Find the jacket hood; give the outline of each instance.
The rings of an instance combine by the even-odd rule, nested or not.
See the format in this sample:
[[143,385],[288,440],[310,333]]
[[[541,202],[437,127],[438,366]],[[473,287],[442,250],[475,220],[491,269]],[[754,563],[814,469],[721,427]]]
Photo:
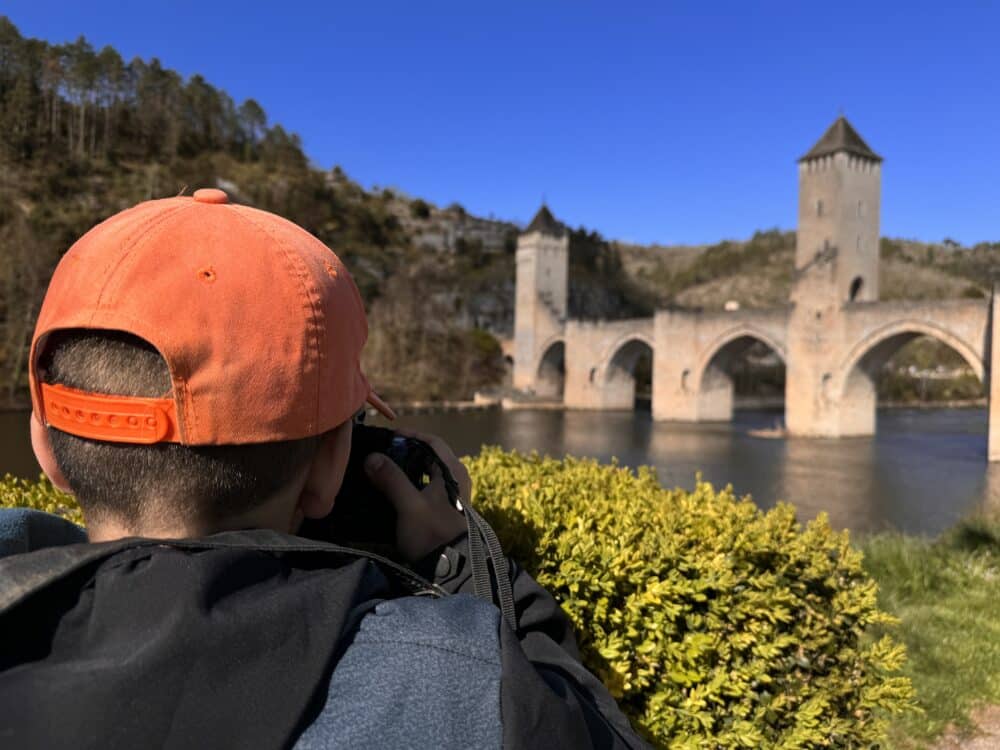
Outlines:
[[0,560],[0,634],[0,745],[24,747],[214,747],[285,747],[309,724],[322,706],[331,670],[343,644],[362,615],[381,599],[427,589],[427,584],[411,573],[351,550],[267,531],[225,533],[203,540],[171,542],[139,540],[49,548]]

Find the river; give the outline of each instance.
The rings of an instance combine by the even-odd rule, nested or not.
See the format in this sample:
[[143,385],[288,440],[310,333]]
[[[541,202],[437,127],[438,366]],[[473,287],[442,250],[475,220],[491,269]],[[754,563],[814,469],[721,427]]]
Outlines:
[[[401,417],[399,423],[442,435],[460,455],[474,453],[484,444],[499,444],[505,448],[559,455],[590,456],[607,463],[613,456],[627,466],[653,465],[665,486],[693,487],[696,471],[718,486],[732,484],[738,494],[751,494],[759,507],[768,508],[781,499],[795,504],[803,520],[826,510],[834,526],[864,532],[894,529],[910,533],[936,534],[978,509],[1000,507],[1000,466],[986,463],[986,414],[984,409],[889,409],[878,413],[877,435],[870,438],[820,439],[766,439],[748,435],[750,429],[773,426],[779,412],[738,410],[733,422],[691,425],[653,422],[647,412],[525,411],[488,411],[424,414]],[[39,472],[30,450],[25,412],[0,412],[0,471],[31,477]]]

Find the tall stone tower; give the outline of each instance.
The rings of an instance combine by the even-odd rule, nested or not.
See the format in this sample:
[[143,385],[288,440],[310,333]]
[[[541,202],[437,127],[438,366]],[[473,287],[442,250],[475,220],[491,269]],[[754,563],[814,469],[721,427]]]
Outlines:
[[819,302],[836,305],[849,301],[874,301],[878,299],[878,275],[881,157],[874,153],[842,115],[830,127],[808,153],[799,160],[799,206],[793,302],[807,304]]
[[527,228],[518,238],[516,257],[515,341],[513,383],[515,388],[534,391],[539,359],[543,353],[540,349],[562,330],[567,316],[569,236],[564,226],[555,219],[547,206],[543,204]]
[[786,388],[786,422],[790,433],[802,435],[848,435],[868,427],[843,423],[845,418],[834,405],[841,395],[829,392],[830,376],[838,363],[829,361],[833,352],[840,351],[844,330],[843,309],[848,303],[878,300],[879,275],[879,229],[881,160],[842,115],[834,122],[815,145],[799,161],[799,216],[789,331]]

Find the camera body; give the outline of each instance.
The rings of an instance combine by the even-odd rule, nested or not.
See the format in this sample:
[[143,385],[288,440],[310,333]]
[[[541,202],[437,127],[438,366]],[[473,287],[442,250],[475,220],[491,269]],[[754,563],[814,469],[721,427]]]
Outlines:
[[356,423],[353,427],[351,452],[342,485],[330,514],[321,519],[306,519],[298,532],[300,536],[368,550],[392,557],[395,546],[396,513],[394,507],[371,483],[364,469],[365,460],[372,453],[382,453],[399,466],[417,489],[422,489],[430,482],[432,467],[436,466],[441,470],[450,501],[454,504],[458,498],[459,488],[450,471],[427,443],[418,439],[400,435],[388,429]]

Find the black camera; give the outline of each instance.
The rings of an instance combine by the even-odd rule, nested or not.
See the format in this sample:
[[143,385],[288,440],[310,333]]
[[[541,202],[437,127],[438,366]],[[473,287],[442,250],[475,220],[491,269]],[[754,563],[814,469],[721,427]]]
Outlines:
[[298,532],[300,536],[368,550],[392,557],[395,546],[396,513],[394,507],[370,482],[364,469],[365,460],[371,453],[378,452],[385,454],[402,469],[416,489],[422,489],[431,481],[432,467],[437,466],[441,471],[450,501],[455,504],[459,495],[459,488],[449,469],[426,442],[397,434],[392,430],[356,423],[353,427],[351,452],[343,482],[331,513],[322,519],[306,519]]

